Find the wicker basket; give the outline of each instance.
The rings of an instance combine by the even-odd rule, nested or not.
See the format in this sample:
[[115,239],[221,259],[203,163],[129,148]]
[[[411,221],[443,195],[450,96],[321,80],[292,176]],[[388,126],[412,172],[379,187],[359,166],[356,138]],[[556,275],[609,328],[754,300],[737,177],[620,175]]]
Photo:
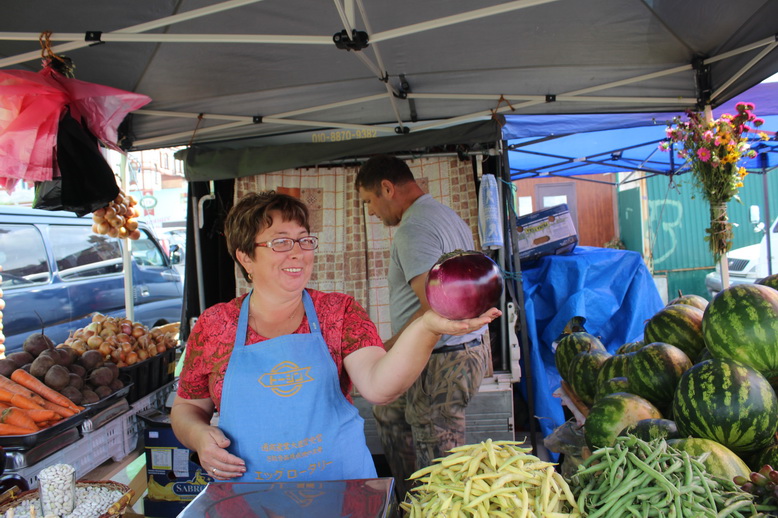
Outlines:
[[[87,481],[83,480],[76,483],[77,488],[90,487],[99,487],[122,492],[122,496],[105,511],[99,518],[109,518],[122,515],[125,511],[134,495],[134,491],[127,485],[112,481]],[[38,488],[21,493],[10,501],[3,502],[0,506],[0,513],[4,514],[11,509],[26,501],[39,499],[39,493]]]

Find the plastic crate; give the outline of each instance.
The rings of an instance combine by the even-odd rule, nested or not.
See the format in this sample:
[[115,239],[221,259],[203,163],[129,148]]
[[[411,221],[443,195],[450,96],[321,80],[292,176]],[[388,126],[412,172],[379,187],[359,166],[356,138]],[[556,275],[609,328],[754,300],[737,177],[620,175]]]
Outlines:
[[125,415],[120,416],[93,432],[87,433],[78,441],[60,450],[31,466],[19,469],[17,473],[27,480],[31,489],[38,486],[38,473],[47,467],[61,463],[73,466],[78,480],[109,459],[122,460],[127,454],[124,437],[125,431]]
[[130,366],[119,368],[120,374],[125,376],[133,383],[127,396],[128,403],[133,403],[157,390],[174,379],[175,360],[177,348],[169,349],[162,353]]
[[144,421],[138,417],[138,414],[145,411],[153,408],[161,410],[164,409],[167,398],[170,393],[175,391],[177,387],[177,380],[166,384],[132,404],[126,418],[127,426],[125,430],[125,445],[128,453],[137,447],[139,439],[143,433],[146,427]]

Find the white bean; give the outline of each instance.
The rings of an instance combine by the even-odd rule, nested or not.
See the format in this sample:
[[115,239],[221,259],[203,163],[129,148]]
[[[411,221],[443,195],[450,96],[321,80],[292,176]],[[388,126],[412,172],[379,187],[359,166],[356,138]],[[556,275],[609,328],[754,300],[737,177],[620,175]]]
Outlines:
[[122,491],[96,486],[76,487],[75,503],[75,507],[69,514],[59,515],[44,515],[42,512],[39,499],[34,499],[26,500],[7,512],[2,518],[11,518],[12,516],[21,517],[30,516],[30,507],[34,507],[36,512],[36,516],[61,518],[99,518],[99,516],[106,512],[109,507],[120,499],[123,495]]

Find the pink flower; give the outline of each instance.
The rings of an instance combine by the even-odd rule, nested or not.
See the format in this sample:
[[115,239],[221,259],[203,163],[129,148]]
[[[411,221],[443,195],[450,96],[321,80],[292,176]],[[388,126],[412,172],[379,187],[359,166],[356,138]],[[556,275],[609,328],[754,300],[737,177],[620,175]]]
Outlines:
[[754,126],[758,127],[764,124],[765,120],[761,118],[756,118],[752,121],[754,125]]
[[698,149],[696,154],[700,160],[704,162],[708,162],[710,160],[711,154],[710,150],[706,148],[702,148]]

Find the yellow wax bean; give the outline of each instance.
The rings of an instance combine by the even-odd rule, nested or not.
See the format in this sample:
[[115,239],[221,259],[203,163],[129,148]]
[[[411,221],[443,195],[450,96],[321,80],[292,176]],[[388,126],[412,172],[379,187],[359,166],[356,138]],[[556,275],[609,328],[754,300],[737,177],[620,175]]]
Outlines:
[[478,470],[482,460],[486,455],[486,451],[481,451],[473,458],[471,463],[468,468],[467,475],[468,477],[472,477]]

